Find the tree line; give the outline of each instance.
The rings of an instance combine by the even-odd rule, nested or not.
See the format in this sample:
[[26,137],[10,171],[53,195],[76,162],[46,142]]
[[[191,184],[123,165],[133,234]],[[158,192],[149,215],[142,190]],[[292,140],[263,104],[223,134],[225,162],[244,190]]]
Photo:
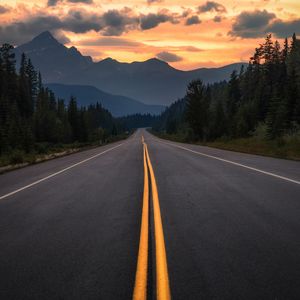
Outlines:
[[264,127],[266,138],[271,139],[279,138],[286,134],[292,134],[300,131],[300,42],[294,33],[290,44],[286,38],[283,45],[273,40],[271,35],[267,35],[265,41],[256,48],[254,54],[250,59],[248,67],[232,73],[229,81],[206,85],[200,80],[195,80],[190,83],[187,88],[186,96],[169,107],[160,117],[154,126],[155,130],[174,134],[183,133],[189,139],[210,141],[225,136],[230,138],[249,137],[260,127]]
[[138,114],[134,114],[118,118],[119,123],[125,130],[130,131],[137,128],[148,127],[152,127],[154,123],[158,120],[159,117],[154,115],[148,114],[150,113],[146,114],[136,113]]
[[13,46],[4,43],[0,49],[0,154],[8,153],[12,150],[18,149],[26,152],[35,151],[37,146],[42,143],[59,144],[67,144],[76,142],[83,143],[91,143],[97,141],[104,141],[112,135],[116,135],[123,131],[118,121],[114,119],[110,113],[99,104],[82,107],[78,106],[75,98],[73,97],[66,103],[61,99],[57,99],[52,91],[44,87],[42,81],[41,74],[36,71],[30,59],[28,59],[23,53],[18,71],[16,69],[16,61]]

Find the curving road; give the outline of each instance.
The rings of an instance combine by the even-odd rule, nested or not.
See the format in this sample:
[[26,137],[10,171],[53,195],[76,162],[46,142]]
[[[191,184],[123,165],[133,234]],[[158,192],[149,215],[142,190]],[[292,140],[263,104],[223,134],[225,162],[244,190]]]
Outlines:
[[[175,143],[156,138],[144,130],[139,130],[127,140],[68,156],[0,175],[0,299],[132,299],[135,284],[141,226],[144,186],[144,164],[142,134],[146,143],[157,186],[165,246],[170,293],[173,299],[300,299],[300,163],[296,162],[219,150],[200,146]],[[150,197],[148,278],[148,299],[155,298],[157,286],[155,269],[159,268],[155,248],[157,241],[154,231],[152,191]],[[149,191],[154,185],[149,178]]]

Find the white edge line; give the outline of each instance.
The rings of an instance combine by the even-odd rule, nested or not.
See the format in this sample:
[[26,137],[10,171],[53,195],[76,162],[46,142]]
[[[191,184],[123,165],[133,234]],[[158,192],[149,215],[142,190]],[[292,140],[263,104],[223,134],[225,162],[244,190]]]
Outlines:
[[172,143],[164,142],[162,140],[162,143],[170,145],[196,154],[221,161],[234,165],[248,169],[254,171],[267,175],[277,178],[294,183],[300,185],[300,181],[299,181],[282,176],[269,172],[265,171],[255,168],[242,164],[232,161],[218,157],[210,155],[196,151],[192,150],[182,146],[177,145]]
[[125,143],[123,143],[116,146],[106,150],[102,152],[90,157],[72,165],[61,170],[43,178],[36,181],[32,183],[18,189],[12,192],[6,194],[0,197],[0,200],[4,199],[17,193],[29,188],[42,182],[53,177],[62,173],[77,166],[95,158],[106,153],[119,147],[123,145]]

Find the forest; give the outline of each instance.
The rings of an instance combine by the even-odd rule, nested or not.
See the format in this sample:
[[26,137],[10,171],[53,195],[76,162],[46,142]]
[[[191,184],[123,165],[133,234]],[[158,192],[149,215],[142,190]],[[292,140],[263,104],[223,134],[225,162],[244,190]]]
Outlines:
[[[300,42],[294,34],[290,42],[286,38],[283,45],[273,40],[271,35],[267,35],[265,41],[257,47],[246,68],[232,73],[229,81],[206,85],[200,80],[195,80],[189,83],[185,97],[176,101],[159,116],[143,115],[138,114],[119,118],[115,118],[99,104],[82,107],[78,106],[73,96],[67,103],[62,99],[57,99],[52,91],[43,86],[41,75],[34,67],[31,61],[23,53],[20,66],[16,66],[16,60],[13,46],[4,43],[0,49],[0,158],[6,158],[0,164],[22,162],[26,154],[43,154],[54,148],[76,147],[80,145],[103,144],[135,128],[144,127],[152,127],[154,132],[162,136],[185,142],[200,142],[215,146],[220,146],[234,150],[245,150],[241,145],[233,146],[235,141],[242,141],[248,150],[259,141],[267,141],[275,149],[289,143],[294,148],[300,149]],[[268,154],[263,151],[257,154]]]
[[57,148],[63,148],[67,145],[75,146],[94,143],[99,144],[106,142],[124,131],[120,126],[120,122],[113,118],[111,114],[99,104],[93,105],[86,107],[78,107],[74,96],[66,103],[61,99],[57,99],[51,90],[43,86],[41,74],[36,71],[30,60],[23,53],[18,71],[16,65],[16,59],[13,50],[13,46],[4,43],[0,49],[0,156],[9,159],[3,163],[21,163],[25,154],[38,154],[47,153],[54,146]]
[[237,72],[233,72],[228,82],[221,82],[210,85],[204,85],[201,80],[195,80],[188,85],[185,97],[177,101],[163,113],[153,127],[154,131],[165,134],[175,139],[187,142],[194,141],[200,141],[210,143],[217,141],[230,141],[243,138],[256,137],[268,141],[277,141],[273,145],[284,144],[287,139],[300,148],[300,42],[294,34],[290,42],[286,38],[283,45],[273,40],[271,35],[267,35],[265,41],[256,48],[254,54],[250,59],[248,67]]

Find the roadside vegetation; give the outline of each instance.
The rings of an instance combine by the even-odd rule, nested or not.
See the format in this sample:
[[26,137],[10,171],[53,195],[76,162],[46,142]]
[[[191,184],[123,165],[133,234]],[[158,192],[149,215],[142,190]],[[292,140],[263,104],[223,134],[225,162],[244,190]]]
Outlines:
[[106,140],[102,140],[93,142],[83,143],[79,143],[77,142],[69,144],[51,144],[47,143],[35,144],[35,151],[26,152],[22,150],[17,149],[13,150],[9,153],[6,153],[0,156],[0,174],[12,170],[32,164],[40,163],[41,162],[64,156],[78,152],[90,149],[104,145],[110,143],[125,139],[129,136],[130,132],[126,132],[113,136],[114,135],[109,136]]
[[229,82],[222,82],[209,85],[204,85],[201,80],[192,81],[187,88],[186,96],[170,106],[153,125],[153,132],[163,137],[182,142],[199,143],[205,145],[231,150],[292,159],[300,159],[300,42],[294,33],[290,44],[287,38],[283,46],[277,41],[273,41],[271,35],[267,36],[263,44],[259,45],[250,61],[247,70],[242,69],[238,72],[233,72]]
[[169,134],[165,132],[150,131],[155,135],[159,137],[177,142],[197,144],[221,149],[233,151],[280,158],[285,159],[296,160],[300,160],[300,132],[296,132],[295,134],[291,135],[285,135],[280,138],[274,139],[269,139],[265,138],[265,130],[266,126],[262,125],[263,129],[259,134],[255,133],[253,136],[233,139],[226,137],[219,138],[213,141],[192,141],[186,137],[188,136],[183,133],[175,134]]
[[82,107],[78,107],[76,100],[73,96],[67,103],[61,99],[57,99],[52,91],[43,86],[41,74],[36,71],[30,60],[23,53],[18,72],[16,69],[16,61],[12,46],[4,43],[0,49],[0,166],[39,162],[44,159],[70,153],[86,147],[100,145],[125,137],[125,130],[117,120],[105,109],[99,104]]

